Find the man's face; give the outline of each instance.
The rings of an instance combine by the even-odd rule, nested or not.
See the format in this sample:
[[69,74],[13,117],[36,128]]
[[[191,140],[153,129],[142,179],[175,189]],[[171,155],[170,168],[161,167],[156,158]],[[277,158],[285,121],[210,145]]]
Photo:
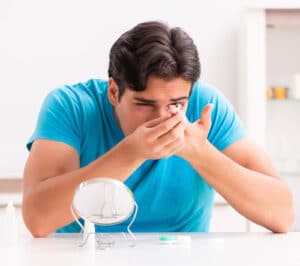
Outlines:
[[170,112],[170,108],[176,107],[180,109],[184,112],[186,112],[191,86],[191,82],[180,78],[175,78],[169,81],[166,81],[156,77],[149,77],[145,91],[134,91],[126,88],[119,102],[117,99],[118,93],[117,86],[113,80],[110,80],[108,92],[111,104],[113,104],[116,118],[125,135],[128,135],[134,132],[134,130],[142,124],[150,120],[160,117],[164,117]]

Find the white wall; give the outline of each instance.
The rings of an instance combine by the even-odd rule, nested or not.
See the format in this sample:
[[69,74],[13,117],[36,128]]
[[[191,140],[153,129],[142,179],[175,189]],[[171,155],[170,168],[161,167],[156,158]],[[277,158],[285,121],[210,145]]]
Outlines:
[[[272,100],[267,102],[266,137],[266,142],[268,151],[282,174],[291,175],[299,175],[300,171],[300,153],[299,155],[300,146],[299,131],[300,119],[299,115],[300,111],[300,101],[290,98],[287,100]],[[300,43],[300,31],[299,27],[289,27],[279,26],[277,27],[268,29],[266,38],[267,44],[267,83],[269,87],[280,86],[285,86],[288,88],[287,93],[288,97],[293,96],[288,94],[293,87],[293,78],[294,74],[300,73],[300,55],[299,51]]]
[[[28,153],[25,148],[26,141],[33,131],[40,105],[47,92],[63,83],[72,83],[85,80],[94,77],[106,78],[109,48],[121,33],[138,23],[147,20],[160,20],[168,22],[172,26],[180,26],[187,30],[194,39],[198,47],[203,68],[202,80],[213,84],[221,88],[228,97],[235,103],[236,84],[237,38],[240,17],[243,8],[247,5],[247,1],[236,0],[222,1],[179,1],[169,0],[135,1],[57,0],[46,1],[30,0],[0,0],[0,121],[1,125],[0,146],[0,177],[9,176],[20,176]],[[252,0],[248,2],[260,4],[277,2],[273,1]]]

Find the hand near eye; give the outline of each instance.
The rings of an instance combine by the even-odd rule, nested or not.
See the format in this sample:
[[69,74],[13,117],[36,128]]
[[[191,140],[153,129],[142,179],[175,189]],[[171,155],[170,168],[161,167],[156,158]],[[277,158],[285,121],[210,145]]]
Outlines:
[[175,154],[187,160],[190,158],[192,158],[195,153],[204,150],[205,145],[208,141],[207,139],[211,126],[211,114],[213,106],[212,104],[207,104],[203,109],[201,114],[201,118],[193,123],[190,123],[185,117],[184,121],[185,129],[184,140],[185,144],[183,148]]
[[208,104],[202,111],[201,118],[197,121],[193,123],[190,123],[183,112],[175,108],[171,108],[168,117],[161,117],[147,122],[138,127],[131,135],[127,136],[126,140],[129,145],[130,152],[135,153],[138,158],[144,160],[165,158],[175,154],[186,159],[193,156],[194,152],[202,148],[207,141],[207,137],[211,126],[211,113],[212,105]]
[[130,152],[136,154],[137,158],[142,160],[166,158],[174,154],[184,147],[184,133],[185,127],[183,121],[185,116],[179,112],[172,115],[171,113],[167,116],[158,118],[147,122],[138,127],[132,134],[126,137],[126,140],[129,145]]

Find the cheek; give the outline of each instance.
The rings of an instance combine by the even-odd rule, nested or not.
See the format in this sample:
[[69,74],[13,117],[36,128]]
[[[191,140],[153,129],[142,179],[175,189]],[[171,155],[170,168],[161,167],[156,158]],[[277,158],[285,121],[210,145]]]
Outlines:
[[137,128],[141,125],[149,120],[149,115],[151,118],[151,113],[144,110],[138,110],[134,108],[128,108],[123,110],[120,123],[123,131],[124,131],[125,135],[128,135],[134,132],[136,128]]
[[132,132],[138,127],[144,123],[151,119],[151,115],[150,112],[140,111],[136,110],[130,114],[130,124],[132,131]]
[[147,107],[143,107],[139,108],[136,108],[134,112],[133,111],[133,116],[135,116],[138,121],[141,122],[145,122],[149,120],[153,115],[153,110],[151,108]]

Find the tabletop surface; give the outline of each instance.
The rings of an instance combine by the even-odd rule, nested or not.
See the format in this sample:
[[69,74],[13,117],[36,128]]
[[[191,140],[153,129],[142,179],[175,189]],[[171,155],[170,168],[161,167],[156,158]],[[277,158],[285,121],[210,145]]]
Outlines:
[[[33,238],[29,236],[23,236],[14,240],[6,240],[0,237],[0,250],[1,262],[5,261],[7,265],[84,265],[172,265],[277,265],[300,265],[300,233],[297,232],[285,234],[259,233],[191,233],[187,234],[175,233],[167,233],[135,234],[136,239],[134,248],[128,234],[124,235],[118,233],[112,234],[103,234],[91,235],[86,243],[83,247],[79,246],[83,240],[83,235],[79,234],[56,234],[46,238]],[[182,237],[190,237],[190,241],[164,243],[159,239],[163,236]],[[111,246],[96,244],[95,238],[102,243],[111,243]]]

